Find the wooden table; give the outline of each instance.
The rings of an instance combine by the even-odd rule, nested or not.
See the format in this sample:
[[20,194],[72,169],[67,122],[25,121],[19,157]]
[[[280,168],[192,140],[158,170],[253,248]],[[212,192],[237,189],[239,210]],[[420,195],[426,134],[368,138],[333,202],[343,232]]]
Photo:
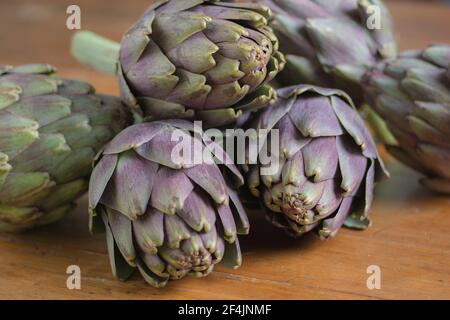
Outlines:
[[[244,264],[239,270],[229,270],[219,267],[206,279],[189,278],[169,284],[164,290],[151,289],[138,275],[126,283],[116,281],[111,275],[103,236],[90,236],[87,229],[86,199],[81,199],[79,208],[62,222],[22,235],[0,235],[0,299],[55,299],[276,299],[372,299],[431,298],[450,299],[450,198],[433,194],[420,187],[417,182],[418,175],[393,160],[387,159],[393,178],[388,182],[379,185],[373,211],[374,226],[365,232],[342,230],[335,239],[323,243],[312,234],[294,242],[267,224],[258,212],[251,213],[253,233],[243,238]],[[117,94],[117,86],[113,78],[96,74],[78,66],[67,53],[72,32],[65,29],[65,9],[73,1],[18,1],[0,1],[0,64],[17,64],[33,62],[50,62],[58,67],[61,75],[90,81],[103,93]],[[396,19],[399,41],[402,49],[422,47],[432,42],[450,42],[450,6],[396,0],[388,2]],[[78,0],[82,10],[83,28],[95,30],[118,40],[121,35],[145,7],[148,1],[128,1],[123,8],[118,0],[98,1]],[[79,265],[82,273],[82,289],[70,291],[66,287],[66,270],[69,265]],[[369,290],[366,285],[368,275],[366,271],[371,264],[381,267],[381,290]]]

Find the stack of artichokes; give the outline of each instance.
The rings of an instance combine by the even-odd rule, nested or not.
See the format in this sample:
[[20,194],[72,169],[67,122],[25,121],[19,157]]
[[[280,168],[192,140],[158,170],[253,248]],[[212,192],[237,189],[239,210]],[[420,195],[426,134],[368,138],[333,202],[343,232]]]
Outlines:
[[[324,240],[335,235],[343,225],[357,229],[370,227],[369,212],[373,201],[375,183],[389,175],[377,151],[375,142],[354,104],[367,104],[387,122],[385,128],[396,140],[387,150],[405,163],[425,174],[423,184],[439,192],[450,193],[450,70],[450,46],[443,45],[397,55],[389,12],[380,0],[266,0],[262,1],[162,0],[154,2],[125,34],[120,44],[86,31],[78,32],[73,38],[72,53],[81,63],[103,72],[116,74],[120,87],[120,99],[95,94],[91,86],[83,82],[58,79],[49,65],[31,65],[0,68],[0,231],[20,231],[57,221],[72,209],[77,198],[89,189],[90,228],[92,232],[105,232],[112,271],[117,278],[125,280],[137,269],[148,283],[158,288],[187,275],[202,277],[208,275],[217,263],[234,268],[241,266],[242,258],[238,235],[249,234],[250,227],[244,204],[258,203],[270,222],[295,237],[315,230]],[[233,128],[253,133],[241,154],[217,142],[199,128],[197,122],[220,133]],[[268,173],[267,166],[274,163],[276,168]]]

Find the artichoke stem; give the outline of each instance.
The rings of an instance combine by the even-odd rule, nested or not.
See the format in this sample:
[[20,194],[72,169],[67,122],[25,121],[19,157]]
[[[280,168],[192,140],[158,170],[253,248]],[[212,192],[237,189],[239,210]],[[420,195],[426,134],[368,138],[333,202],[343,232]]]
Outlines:
[[73,36],[71,46],[71,53],[73,57],[83,64],[100,72],[113,75],[117,74],[120,44],[89,31],[79,31]]

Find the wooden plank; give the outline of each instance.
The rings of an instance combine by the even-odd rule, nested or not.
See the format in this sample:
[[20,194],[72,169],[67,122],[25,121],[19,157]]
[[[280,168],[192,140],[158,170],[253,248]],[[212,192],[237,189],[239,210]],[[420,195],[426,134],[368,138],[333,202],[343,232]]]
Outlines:
[[[214,273],[205,279],[188,278],[169,284],[165,290],[152,289],[137,275],[125,283],[114,280],[110,272],[103,235],[90,236],[87,229],[86,199],[81,199],[79,208],[62,222],[22,235],[0,234],[0,299],[91,299],[335,299],[349,299],[450,298],[450,198],[429,193],[417,184],[418,175],[391,159],[388,164],[394,176],[391,180],[378,186],[377,196],[373,209],[374,226],[365,232],[342,230],[335,239],[323,243],[312,234],[296,241],[288,238],[265,222],[260,212],[251,212],[252,235],[241,238],[245,264],[239,270],[230,270],[218,267]],[[117,84],[113,78],[96,74],[78,66],[68,55],[71,32],[65,29],[65,9],[71,2],[44,0],[38,4],[25,0],[0,3],[0,64],[16,64],[39,61],[56,63],[62,76],[88,80],[102,92],[113,94],[117,92]],[[437,4],[403,1],[388,1],[396,21],[401,48],[406,49],[423,46],[432,42],[447,42],[450,34],[449,7]],[[148,1],[130,1],[124,11],[120,1],[94,1],[80,0],[83,17],[83,27],[93,29],[117,39],[146,6]],[[370,291],[366,285],[367,275],[366,270],[369,265],[379,265],[382,272],[382,289]],[[82,289],[70,291],[66,287],[68,265],[80,265],[82,273]]]

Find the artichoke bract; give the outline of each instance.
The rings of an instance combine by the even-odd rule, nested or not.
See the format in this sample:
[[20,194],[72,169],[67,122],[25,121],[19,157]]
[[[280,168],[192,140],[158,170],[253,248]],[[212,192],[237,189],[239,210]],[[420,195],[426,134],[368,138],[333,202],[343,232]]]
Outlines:
[[[277,169],[270,174],[264,173],[263,169],[269,164],[261,162],[263,152],[258,152],[257,161],[251,160],[256,157],[251,148],[247,147],[246,163],[243,167],[247,184],[252,194],[259,199],[266,209],[268,220],[293,236],[299,236],[315,229],[323,239],[334,236],[343,224],[358,229],[365,229],[371,224],[368,215],[373,199],[374,183],[388,175],[381,160],[378,155],[375,144],[367,128],[355,109],[350,98],[341,91],[301,85],[278,90],[279,100],[275,105],[260,112],[247,127],[258,130],[270,130],[264,138],[267,144],[271,144],[271,164],[276,159],[278,163]],[[272,136],[276,130],[279,137],[278,147],[274,147]]]
[[[179,279],[187,275],[202,277],[208,275],[218,263],[234,268],[241,266],[242,258],[237,235],[249,233],[249,222],[235,188],[243,184],[243,178],[221,147],[203,137],[201,132],[195,130],[194,124],[183,120],[165,120],[135,125],[123,131],[105,147],[95,167],[90,182],[89,197],[91,216],[91,230],[96,231],[106,230],[108,249],[113,275],[125,281],[137,268],[148,283],[156,287],[164,287],[170,279]],[[210,154],[211,158],[203,157],[198,161],[191,160],[201,154]],[[185,159],[177,159],[176,154],[190,155]],[[181,149],[179,139],[183,140]]]
[[[253,4],[234,4],[211,0],[156,1],[123,37],[118,56],[111,60],[118,59],[118,73],[122,98],[129,106],[139,106],[147,120],[156,120],[178,118],[202,120],[204,127],[220,127],[242,122],[249,116],[249,112],[267,106],[275,100],[275,92],[267,83],[274,78],[283,67],[285,62],[284,57],[278,50],[278,42],[272,30],[267,26],[270,13],[269,8]],[[74,37],[72,53],[82,62],[98,69],[112,69],[107,67],[102,67],[101,57],[93,57],[92,48],[104,46],[105,50],[99,54],[114,51],[119,48],[98,39],[90,33],[81,32]]]
[[285,70],[280,76],[279,81],[285,86],[301,83],[307,83],[324,87],[338,88],[348,93],[358,106],[363,102],[363,92],[360,84],[362,78],[366,71],[380,61],[386,58],[395,57],[397,53],[396,44],[392,31],[392,24],[389,12],[381,0],[262,0],[256,2],[266,5],[271,8],[274,14],[270,24],[280,41],[280,49],[286,56],[287,63]]
[[438,192],[450,194],[450,45],[433,45],[424,50],[409,51],[401,54],[398,58],[390,60],[380,64],[367,74],[365,86],[369,100],[373,108],[386,122],[389,130],[395,138],[393,144],[387,146],[391,154],[404,163],[426,175],[421,181],[426,187]]
[[87,83],[71,80],[62,80],[53,76],[54,69],[48,65],[26,65],[17,67],[0,67],[0,231],[22,231],[36,226],[48,224],[59,219],[74,208],[74,201],[88,190],[88,181],[92,168],[92,161],[100,148],[131,122],[132,118],[127,108],[116,98],[94,94],[94,88]]

